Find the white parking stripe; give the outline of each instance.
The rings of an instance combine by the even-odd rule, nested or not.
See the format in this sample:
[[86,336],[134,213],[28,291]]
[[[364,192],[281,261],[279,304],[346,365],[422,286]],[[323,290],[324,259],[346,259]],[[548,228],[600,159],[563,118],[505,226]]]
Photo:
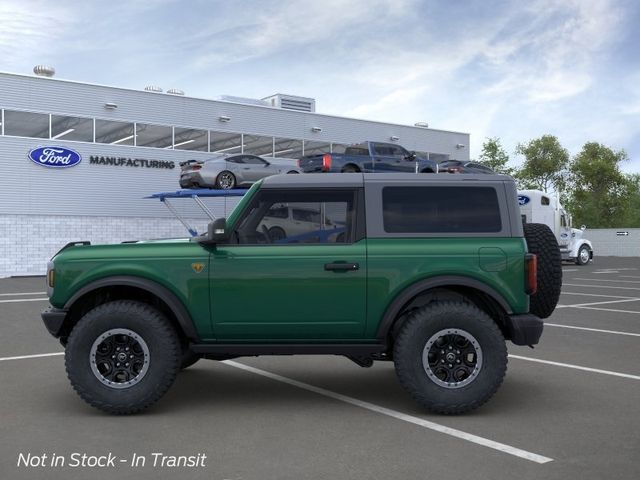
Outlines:
[[24,302],[43,301],[47,301],[50,299],[48,298],[37,298],[33,299],[18,299],[0,300],[0,303],[17,303]]
[[594,310],[611,312],[618,313],[640,314],[640,311],[623,310],[617,309],[612,309],[597,307],[582,306],[578,306],[577,309],[583,309]]
[[640,297],[618,296],[619,295],[597,294],[588,293],[568,292],[562,291],[561,294],[564,295],[586,296],[591,297],[599,297],[612,298],[629,299],[636,298],[640,299]]
[[561,271],[566,272],[570,272],[577,271],[580,270],[575,268],[573,269],[569,269],[563,268],[563,270]]
[[496,450],[540,464],[551,462],[553,459],[481,437],[400,412],[328,390],[249,366],[233,361],[228,360],[221,362],[233,367],[318,394],[349,404],[432,430]]
[[640,278],[640,276],[634,275],[620,275],[620,278],[636,278],[636,279]]
[[24,359],[28,359],[46,357],[57,356],[64,355],[64,352],[57,352],[53,353],[48,353],[40,354],[28,355],[18,356],[8,357],[4,357],[0,358],[0,361],[20,360]]
[[578,304],[570,305],[562,304],[564,305],[557,305],[556,308],[568,308],[575,307],[573,308],[588,306],[596,305],[600,305],[614,303],[634,302],[640,300],[640,298],[629,298],[631,299],[612,300],[608,301],[596,302]]
[[571,280],[590,281],[609,282],[609,283],[613,282],[614,283],[630,283],[635,284],[640,283],[640,281],[636,280],[635,281],[631,280],[613,280],[599,279],[601,278],[596,279],[582,278],[578,278],[576,277]]
[[545,364],[584,371],[609,375],[619,377],[627,378],[635,380],[640,380],[640,376],[617,372],[597,369],[581,366],[545,360],[540,359],[509,354],[509,358],[512,358],[527,361]]
[[611,330],[599,329],[583,327],[567,325],[557,324],[544,322],[545,326],[573,329],[588,331],[592,332],[612,334],[640,337],[640,333],[636,333],[616,331]]
[[640,288],[636,287],[628,287],[612,286],[594,285],[572,284],[567,283],[563,283],[563,286],[585,287],[594,288],[606,288],[622,290],[640,290]]
[[1,293],[0,296],[18,296],[37,295],[43,295],[47,293],[45,292],[23,292],[19,293]]

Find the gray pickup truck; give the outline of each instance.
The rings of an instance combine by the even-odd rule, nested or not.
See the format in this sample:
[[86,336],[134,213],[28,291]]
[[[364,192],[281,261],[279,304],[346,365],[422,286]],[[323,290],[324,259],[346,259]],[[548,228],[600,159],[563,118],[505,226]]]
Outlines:
[[387,143],[369,141],[347,147],[344,154],[328,153],[306,156],[298,160],[298,165],[304,173],[327,172],[334,172],[353,173],[357,172],[370,173],[391,173],[395,172],[414,173],[438,173],[438,167],[437,162],[418,156],[399,145]]

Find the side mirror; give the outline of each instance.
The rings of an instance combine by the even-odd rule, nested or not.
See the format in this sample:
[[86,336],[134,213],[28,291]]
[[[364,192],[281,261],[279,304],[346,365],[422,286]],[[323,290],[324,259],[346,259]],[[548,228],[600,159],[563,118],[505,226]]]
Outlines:
[[226,218],[218,218],[208,224],[207,233],[193,238],[192,241],[206,245],[214,245],[218,243],[224,243],[229,237],[226,226]]
[[586,225],[583,225],[579,228],[583,231],[586,230],[587,226],[586,228]]
[[416,152],[414,151],[410,151],[404,158],[409,161],[414,161],[416,158]]

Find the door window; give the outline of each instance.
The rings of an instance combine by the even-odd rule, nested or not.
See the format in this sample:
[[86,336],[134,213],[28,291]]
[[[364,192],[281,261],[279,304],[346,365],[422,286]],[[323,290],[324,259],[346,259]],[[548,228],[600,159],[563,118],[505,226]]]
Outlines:
[[262,191],[243,214],[236,232],[238,243],[248,245],[265,244],[343,244],[352,242],[354,222],[354,191],[306,191],[302,192],[282,191]]

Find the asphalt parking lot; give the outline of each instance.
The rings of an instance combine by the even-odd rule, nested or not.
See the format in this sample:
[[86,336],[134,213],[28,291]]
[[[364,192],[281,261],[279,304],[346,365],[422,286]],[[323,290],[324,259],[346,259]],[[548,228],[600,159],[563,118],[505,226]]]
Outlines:
[[[548,321],[540,345],[533,350],[509,344],[509,369],[503,386],[488,404],[471,414],[454,417],[433,416],[422,411],[398,385],[392,363],[380,362],[366,370],[343,358],[322,356],[245,358],[224,363],[202,361],[180,374],[170,392],[148,413],[127,417],[109,416],[89,407],[72,391],[65,374],[60,344],[47,333],[38,315],[47,304],[43,278],[0,279],[0,479],[175,478],[230,479],[471,479],[640,479],[640,258],[600,258],[586,267],[565,265],[563,292],[559,307]],[[70,467],[71,454],[116,455],[114,467]],[[182,467],[153,466],[154,454],[194,456],[204,465]],[[45,466],[17,466],[20,456],[31,453],[31,462],[46,453]],[[49,466],[55,455],[66,458],[66,466]],[[133,466],[132,455],[145,458],[145,466]]]

